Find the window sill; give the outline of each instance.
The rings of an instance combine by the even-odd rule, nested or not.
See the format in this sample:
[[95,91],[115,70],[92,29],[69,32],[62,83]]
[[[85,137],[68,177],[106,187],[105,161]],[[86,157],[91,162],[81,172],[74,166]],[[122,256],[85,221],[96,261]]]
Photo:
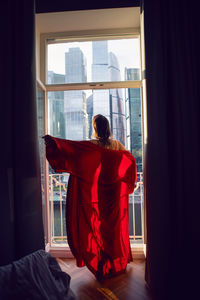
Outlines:
[[[45,250],[50,253],[53,257],[60,258],[74,258],[73,254],[72,254],[70,249],[69,246],[64,245],[51,246],[51,248],[49,244],[47,244]],[[145,260],[146,256],[146,245],[144,244],[131,244],[131,250],[133,258],[134,259],[136,259]]]

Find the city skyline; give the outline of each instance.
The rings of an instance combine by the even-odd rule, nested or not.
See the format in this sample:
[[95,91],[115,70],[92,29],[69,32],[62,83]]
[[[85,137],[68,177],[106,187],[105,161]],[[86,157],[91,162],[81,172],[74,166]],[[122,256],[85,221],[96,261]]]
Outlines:
[[[92,74],[91,70],[92,60],[92,41],[87,42],[78,42],[64,43],[48,44],[48,70],[60,74],[65,74],[65,53],[72,47],[79,47],[83,53],[87,60],[87,74],[88,82],[93,81],[91,80]],[[130,68],[140,68],[140,55],[139,38],[131,38],[129,39],[111,40],[107,40],[108,44],[108,52],[114,53],[118,58],[121,75],[122,78],[125,78],[125,67]]]
[[[90,96],[84,91],[69,91],[61,92],[64,96],[61,102],[64,102],[60,106],[61,111],[58,115],[57,111],[53,114],[59,116],[64,115],[65,123],[65,130],[61,131],[66,134],[60,137],[70,139],[79,140],[90,139],[92,131],[92,117],[100,112],[108,118],[114,138],[120,140],[133,155],[137,156],[137,160],[140,166],[142,162],[142,141],[141,108],[140,89],[125,89],[122,93],[122,89],[109,89],[107,90],[91,90]],[[117,81],[121,80],[121,74],[118,59],[114,53],[108,51],[108,41],[94,41],[92,44],[92,59],[91,72],[93,81],[102,81],[104,80]],[[56,78],[54,82],[48,79],[49,83],[58,83],[60,77],[63,84],[63,80],[68,83],[87,82],[87,75],[86,71],[87,61],[82,51],[79,47],[74,47],[69,49],[65,54],[65,74],[56,74],[49,70],[48,77]],[[140,68],[125,68],[125,80],[139,80],[140,72]],[[125,112],[125,100],[128,101],[129,110]],[[57,106],[52,104],[50,107],[53,113],[53,108]],[[127,133],[127,128],[131,128],[131,132]],[[58,132],[50,130],[54,135]],[[61,97],[55,96],[55,100],[57,97],[61,101]],[[127,95],[122,95],[125,90]],[[56,119],[55,115],[52,119]],[[58,121],[60,125],[62,123]],[[55,128],[59,126],[54,126]]]

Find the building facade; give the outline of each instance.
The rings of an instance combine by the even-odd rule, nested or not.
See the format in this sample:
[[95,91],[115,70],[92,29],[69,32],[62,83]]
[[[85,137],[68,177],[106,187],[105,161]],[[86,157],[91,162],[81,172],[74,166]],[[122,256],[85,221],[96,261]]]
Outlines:
[[[48,115],[49,115],[48,119],[48,123],[49,133],[54,136],[57,137],[61,138],[65,138],[65,126],[64,105],[64,92],[62,91],[59,91],[55,92],[49,92],[48,95]],[[48,83],[51,84],[64,83],[65,81],[65,75],[59,74],[57,74],[52,71],[48,71]]]
[[[114,138],[120,140],[126,146],[126,124],[124,99],[122,93],[120,89],[111,89],[109,90],[93,90],[93,115],[100,114],[104,115],[109,121],[111,126],[112,133]],[[92,81],[94,82],[101,81],[99,82],[110,81],[118,81],[121,79],[119,66],[117,58],[114,53],[108,51],[108,41],[92,41],[92,58],[93,56],[92,65]]]
[[[140,88],[130,88],[128,89],[127,90],[126,98],[127,116],[127,127],[128,129],[127,134],[128,146],[129,144],[128,149],[134,156],[136,160],[137,164],[137,170],[138,172],[142,172],[142,124],[141,101],[141,93]],[[125,71],[126,80],[139,80],[140,78],[140,69],[136,68],[126,68]]]
[[[73,90],[75,91],[64,91],[64,105],[65,127],[65,135],[66,139],[77,140],[83,140],[88,139],[88,121],[86,101],[86,95],[84,91],[79,91]],[[73,48],[70,48],[68,52],[65,53],[65,83],[82,83],[87,81],[86,70],[86,60],[84,56],[82,51],[77,47]]]

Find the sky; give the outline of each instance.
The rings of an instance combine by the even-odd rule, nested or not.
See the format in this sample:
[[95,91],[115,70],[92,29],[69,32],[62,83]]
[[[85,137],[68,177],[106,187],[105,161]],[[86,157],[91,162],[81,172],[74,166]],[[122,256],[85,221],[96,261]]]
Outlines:
[[[91,80],[91,75],[92,53],[92,42],[75,42],[71,43],[66,43],[48,44],[48,70],[52,71],[59,74],[65,74],[65,52],[68,52],[68,49],[72,47],[80,47],[84,54],[86,58],[87,64],[87,79],[89,83]],[[135,39],[131,39],[109,40],[108,43],[108,51],[113,53],[117,56],[120,68],[122,81],[124,77],[124,71],[125,67],[130,68],[139,68],[140,66],[139,43],[139,39],[133,38]]]

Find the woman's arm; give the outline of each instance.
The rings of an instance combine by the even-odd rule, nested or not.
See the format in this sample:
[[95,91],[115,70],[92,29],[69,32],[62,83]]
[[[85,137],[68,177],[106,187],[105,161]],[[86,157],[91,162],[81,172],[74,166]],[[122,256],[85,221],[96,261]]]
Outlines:
[[57,172],[68,172],[68,168],[69,168],[67,161],[67,149],[65,152],[65,143],[67,146],[67,141],[48,135],[43,136],[43,137],[46,148],[46,157],[49,162],[49,163],[56,173]]

